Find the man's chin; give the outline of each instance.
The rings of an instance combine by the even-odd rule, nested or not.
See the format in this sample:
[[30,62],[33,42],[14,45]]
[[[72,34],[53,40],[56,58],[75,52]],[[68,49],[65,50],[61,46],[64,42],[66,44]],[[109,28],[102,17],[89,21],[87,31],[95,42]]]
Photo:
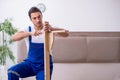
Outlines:
[[38,27],[42,27],[42,25],[35,25]]

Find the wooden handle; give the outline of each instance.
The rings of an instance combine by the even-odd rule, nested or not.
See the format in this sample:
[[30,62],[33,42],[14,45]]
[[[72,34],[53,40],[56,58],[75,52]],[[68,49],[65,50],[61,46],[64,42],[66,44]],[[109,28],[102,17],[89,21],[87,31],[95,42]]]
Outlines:
[[47,32],[45,32],[44,46],[44,67],[45,73],[44,71],[45,75],[44,73],[45,77],[44,75],[45,79],[46,80],[50,80],[50,63],[49,59],[50,61],[49,54],[49,33]]
[[58,31],[54,31],[48,32],[47,30],[44,34],[45,37],[44,42],[44,63],[45,77],[44,75],[45,79],[46,80],[50,80],[50,56],[49,58],[51,47],[52,49],[52,45],[54,41],[54,35],[52,34],[57,33],[63,33],[66,31],[64,30],[56,30]]

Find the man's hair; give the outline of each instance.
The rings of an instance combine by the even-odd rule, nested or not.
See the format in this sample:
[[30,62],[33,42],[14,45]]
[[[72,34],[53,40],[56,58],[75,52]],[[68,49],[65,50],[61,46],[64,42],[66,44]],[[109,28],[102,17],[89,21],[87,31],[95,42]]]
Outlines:
[[42,11],[41,13],[40,9],[38,9],[38,8],[34,6],[35,7],[31,7],[28,12],[29,18],[31,18],[31,13],[38,12],[40,12],[42,15]]

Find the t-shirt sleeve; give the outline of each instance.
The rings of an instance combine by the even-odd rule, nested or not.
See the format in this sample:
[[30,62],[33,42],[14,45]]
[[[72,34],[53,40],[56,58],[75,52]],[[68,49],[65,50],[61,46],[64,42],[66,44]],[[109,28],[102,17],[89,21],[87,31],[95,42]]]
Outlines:
[[23,27],[25,28],[20,28],[19,31],[28,31],[28,27]]

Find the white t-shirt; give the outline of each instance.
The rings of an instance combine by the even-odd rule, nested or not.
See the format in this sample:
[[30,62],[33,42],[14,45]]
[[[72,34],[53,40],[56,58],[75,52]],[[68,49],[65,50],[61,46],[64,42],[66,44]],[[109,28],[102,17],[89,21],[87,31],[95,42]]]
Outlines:
[[[36,43],[44,43],[44,30],[41,30],[42,34],[41,34],[38,36],[31,36],[32,40],[31,38],[31,42]],[[26,36],[25,41],[27,47],[27,51],[28,51],[29,45],[29,37],[27,37]],[[28,31],[29,33],[29,26],[27,27],[23,29],[23,28],[19,30],[22,31]],[[31,32],[35,30],[33,26],[31,26]]]

